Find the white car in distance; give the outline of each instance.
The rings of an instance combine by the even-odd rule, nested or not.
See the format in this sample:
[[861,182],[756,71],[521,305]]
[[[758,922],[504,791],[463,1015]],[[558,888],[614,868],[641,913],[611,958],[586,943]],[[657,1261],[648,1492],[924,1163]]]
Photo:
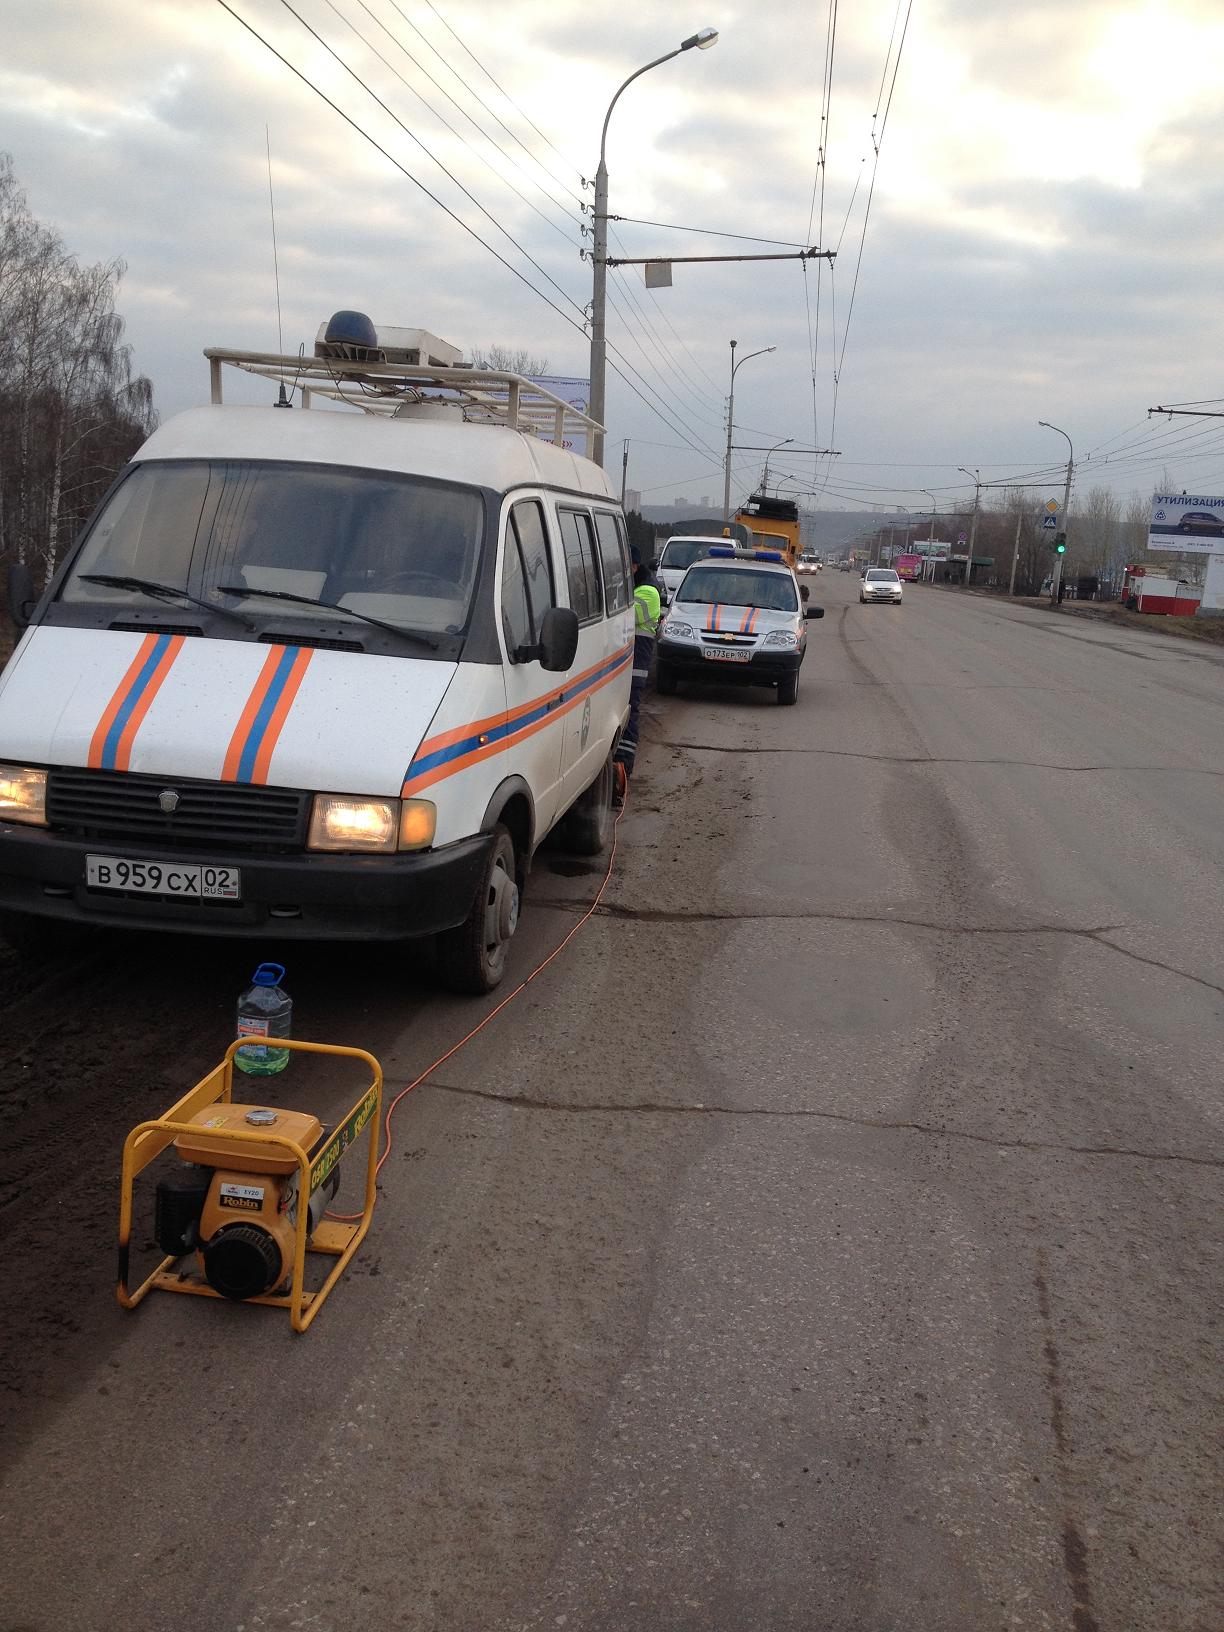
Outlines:
[[861,604],[877,601],[900,604],[903,596],[902,582],[896,571],[890,568],[873,568],[867,569],[861,582],[859,599]]

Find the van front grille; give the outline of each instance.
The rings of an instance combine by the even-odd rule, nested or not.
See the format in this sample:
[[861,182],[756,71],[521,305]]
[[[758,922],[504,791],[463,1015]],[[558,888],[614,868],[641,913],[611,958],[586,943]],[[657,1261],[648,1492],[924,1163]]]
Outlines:
[[[303,849],[310,796],[302,791],[91,770],[53,768],[48,772],[47,823],[55,831],[92,840],[147,841],[174,849],[285,852]],[[162,809],[161,795],[174,793],[177,801],[172,811]]]

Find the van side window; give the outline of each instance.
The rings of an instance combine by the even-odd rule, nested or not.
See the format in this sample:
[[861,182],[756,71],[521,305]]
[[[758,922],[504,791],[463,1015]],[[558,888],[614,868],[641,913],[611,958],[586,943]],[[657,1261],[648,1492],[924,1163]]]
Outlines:
[[629,606],[632,594],[616,518],[613,513],[596,510],[595,517],[606,597],[606,606],[609,613],[621,612]]
[[550,557],[543,513],[539,502],[532,500],[515,504],[511,513],[511,529],[518,542],[530,618],[531,642],[538,642],[545,612],[556,603]]
[[512,526],[506,530],[502,570],[501,601],[501,615],[507,653],[512,662],[517,662],[520,648],[528,648],[533,644],[532,623],[526,588],[525,574],[519,545]]
[[594,621],[602,613],[602,598],[595,543],[590,518],[585,512],[562,509],[558,513],[560,518],[571,606],[578,616],[580,623]]

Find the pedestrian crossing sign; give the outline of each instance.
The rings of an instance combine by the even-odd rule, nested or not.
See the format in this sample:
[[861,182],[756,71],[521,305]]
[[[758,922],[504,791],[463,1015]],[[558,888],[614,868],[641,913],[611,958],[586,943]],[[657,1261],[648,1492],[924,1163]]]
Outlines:
[[1042,526],[1042,530],[1053,531],[1057,528],[1057,517],[1053,514],[1049,514],[1043,518]]

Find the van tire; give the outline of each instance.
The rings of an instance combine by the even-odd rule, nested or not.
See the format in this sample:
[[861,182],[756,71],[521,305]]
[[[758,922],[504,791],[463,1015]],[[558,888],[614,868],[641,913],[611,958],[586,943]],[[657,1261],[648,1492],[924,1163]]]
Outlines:
[[437,968],[441,983],[454,992],[477,995],[493,991],[505,974],[510,942],[517,926],[520,892],[518,860],[510,833],[500,824],[493,829],[489,855],[465,922],[437,936]]
[[655,682],[656,689],[659,694],[665,696],[676,695],[678,687],[678,682],[674,670],[663,662],[659,662],[656,667]]
[[777,702],[781,705],[794,705],[797,699],[799,672],[797,668],[778,680],[777,691]]
[[610,841],[614,824],[613,798],[614,780],[613,760],[610,754],[595,781],[564,816],[557,830],[557,838],[561,848],[571,854],[582,856],[596,856],[602,854]]

